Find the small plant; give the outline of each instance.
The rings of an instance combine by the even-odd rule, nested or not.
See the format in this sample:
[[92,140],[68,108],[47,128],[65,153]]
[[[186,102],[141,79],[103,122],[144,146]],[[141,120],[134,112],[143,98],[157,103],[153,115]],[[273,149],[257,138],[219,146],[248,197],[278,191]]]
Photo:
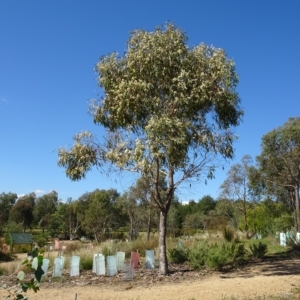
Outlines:
[[0,262],[7,262],[12,260],[12,258],[10,254],[11,253],[7,253],[3,252],[0,250]]
[[188,259],[188,252],[186,250],[179,248],[175,248],[168,250],[168,257],[169,261],[174,263],[178,263],[178,264],[186,262]]
[[207,257],[205,261],[205,262],[207,266],[221,270],[226,265],[230,265],[235,266],[243,260],[245,256],[246,252],[245,247],[243,243],[239,243],[231,242],[233,243],[223,242],[222,244],[218,243],[213,244],[208,247]]
[[79,256],[80,256],[80,270],[91,270],[93,266],[93,254],[92,250],[86,249],[82,249],[74,253]]
[[40,234],[38,236],[37,234],[34,238],[34,241],[37,243],[40,248],[45,246],[47,242],[47,234]]
[[231,261],[230,253],[224,243],[221,245],[217,243],[211,245],[208,248],[207,256],[205,262],[208,267],[215,268],[220,270],[227,264]]
[[291,248],[292,250],[296,251],[300,251],[300,240],[298,239],[295,231],[291,231],[293,232],[289,232],[289,234],[287,234],[287,238],[286,240],[287,246]]
[[263,244],[261,241],[257,244],[255,243],[251,245],[249,245],[250,251],[253,257],[257,258],[261,258],[265,256],[268,251],[267,244]]
[[207,246],[206,242],[202,243],[198,243],[193,246],[188,252],[188,263],[191,268],[195,270],[201,269],[205,267],[205,262],[207,250]]
[[222,231],[223,236],[226,241],[228,242],[232,242],[235,236],[234,233],[235,232],[231,229],[233,228],[231,228],[227,226],[228,227],[224,227]]
[[105,244],[102,248],[102,254],[106,257],[112,255],[111,252],[112,254],[112,250],[106,245]]

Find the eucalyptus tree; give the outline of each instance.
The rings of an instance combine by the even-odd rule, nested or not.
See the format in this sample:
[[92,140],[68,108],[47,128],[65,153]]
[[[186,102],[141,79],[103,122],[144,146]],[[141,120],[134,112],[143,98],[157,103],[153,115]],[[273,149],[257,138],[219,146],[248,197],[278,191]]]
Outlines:
[[220,187],[221,192],[220,195],[221,198],[227,198],[233,201],[238,209],[239,209],[243,216],[243,232],[244,230],[248,239],[255,233],[249,231],[248,216],[248,204],[251,199],[250,191],[249,186],[249,179],[248,177],[250,168],[252,163],[252,159],[250,155],[244,155],[240,163],[232,165],[227,173],[227,177],[224,181]]
[[48,227],[51,221],[51,216],[55,211],[58,204],[58,193],[55,191],[51,191],[53,192],[48,193],[37,198],[36,201],[33,212],[34,218],[36,223],[42,228],[42,229],[44,233],[44,229]]
[[32,192],[21,197],[19,197],[16,203],[13,207],[10,212],[10,216],[9,217],[10,221],[14,221],[22,226],[25,233],[26,228],[31,227],[32,224],[34,219],[33,212],[35,204],[36,198],[36,194]]
[[10,210],[11,210],[17,199],[17,194],[9,192],[10,193],[4,193],[4,192],[0,194],[0,237],[3,233],[3,229],[7,222],[8,222]]
[[300,177],[300,117],[296,118],[291,118],[283,125],[278,128],[271,131],[262,137],[261,154],[257,158],[258,172],[266,187],[267,191],[277,195],[283,191],[287,200],[291,205],[294,212],[294,224],[296,229],[299,230],[299,199]]
[[[182,183],[192,179],[204,180],[206,176],[213,177],[216,155],[226,158],[233,158],[233,143],[236,137],[231,131],[231,127],[239,125],[243,112],[239,106],[240,100],[236,90],[238,79],[233,61],[228,59],[224,50],[202,44],[192,48],[188,45],[186,34],[172,24],[168,24],[164,27],[158,27],[153,31],[136,30],[131,32],[127,45],[127,50],[123,56],[114,53],[101,57],[96,67],[99,85],[105,91],[102,99],[91,101],[91,113],[95,123],[105,127],[107,135],[103,140],[99,140],[89,132],[83,132],[75,136],[72,149],[60,148],[58,164],[65,168],[67,176],[74,180],[80,180],[94,166],[110,171],[114,169],[138,172],[152,184],[151,195],[160,211],[160,235],[159,239],[160,259],[159,270],[161,274],[168,274],[166,244],[166,225],[167,217],[175,192]],[[160,177],[167,179],[167,191],[162,198],[159,187]]]
[[197,204],[197,210],[202,213],[207,215],[210,211],[215,209],[216,203],[216,202],[210,195],[206,195],[202,197]]
[[97,242],[100,242],[101,237],[105,231],[113,227],[113,223],[117,224],[116,211],[116,207],[117,199],[119,196],[118,192],[114,189],[106,190],[99,190],[97,189],[90,194],[90,198],[88,206],[86,210],[84,220],[82,224],[85,231],[89,236],[93,236]]

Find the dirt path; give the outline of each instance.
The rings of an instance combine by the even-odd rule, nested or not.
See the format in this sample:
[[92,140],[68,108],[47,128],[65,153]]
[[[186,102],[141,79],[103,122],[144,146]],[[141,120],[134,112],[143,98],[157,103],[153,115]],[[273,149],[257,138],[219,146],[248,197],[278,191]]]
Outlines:
[[[106,299],[127,300],[161,299],[165,300],[170,299],[180,299],[184,300],[193,299],[208,299],[219,300],[233,296],[238,297],[241,299],[248,297],[259,299],[259,296],[274,295],[284,297],[290,294],[292,289],[300,286],[300,260],[296,259],[294,260],[261,262],[256,264],[249,265],[235,272],[221,273],[208,273],[194,272],[192,276],[185,276],[185,274],[165,277],[157,277],[157,280],[151,282],[151,277],[144,276],[144,280],[140,277],[132,281],[122,281],[120,278],[109,281],[95,283],[98,277],[81,276],[63,283],[53,283],[50,278],[49,281],[41,284],[41,291],[36,294],[29,293],[29,300],[58,300],[73,299],[76,292],[78,300]],[[4,292],[0,290],[0,299],[4,299]]]

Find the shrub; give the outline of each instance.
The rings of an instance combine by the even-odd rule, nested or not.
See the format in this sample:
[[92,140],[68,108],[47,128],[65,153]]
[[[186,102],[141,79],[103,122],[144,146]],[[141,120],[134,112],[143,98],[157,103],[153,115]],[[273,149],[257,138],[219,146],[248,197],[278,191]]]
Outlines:
[[5,253],[1,251],[0,252],[0,262],[7,262],[12,260],[12,258],[10,254],[11,253]]
[[44,247],[46,245],[47,241],[47,234],[40,234],[35,236],[34,235],[34,240],[38,245],[40,247]]
[[188,251],[185,250],[181,248],[175,248],[168,250],[168,257],[169,261],[174,263],[178,263],[178,264],[186,262],[188,259]]
[[5,242],[8,244],[12,243],[11,242],[10,233],[21,232],[23,232],[23,229],[21,225],[14,222],[8,222],[5,226],[5,230],[6,234],[5,235]]
[[111,255],[112,255],[113,252],[111,248],[106,245],[105,244],[102,248],[102,253],[105,257]]
[[213,268],[219,269],[219,270],[223,268],[224,266],[229,264],[235,266],[244,259],[246,252],[244,245],[245,244],[233,242],[224,242],[222,243],[217,243],[213,244],[208,247],[207,256],[205,260],[206,265]]
[[268,244],[264,244],[260,241],[258,244],[254,243],[251,245],[249,245],[250,251],[252,256],[256,258],[260,258],[264,257],[267,252],[268,252],[267,245]]
[[234,238],[234,231],[231,229],[233,228],[231,228],[227,226],[228,227],[224,227],[222,231],[223,236],[226,241],[228,242],[232,242]]
[[287,246],[291,248],[292,250],[296,251],[300,251],[300,240],[297,239],[296,232],[294,231],[287,233],[287,237],[286,242]]
[[93,256],[89,255],[91,256],[84,256],[80,258],[80,269],[83,270],[91,270],[93,266]]
[[205,260],[205,264],[209,267],[218,269],[222,269],[225,265],[231,261],[230,253],[229,253],[227,247],[226,249],[225,244],[224,242],[223,245],[216,243],[212,245],[211,244],[208,248],[207,256]]
[[205,262],[207,249],[207,243],[205,242],[200,243],[194,244],[194,245],[188,252],[188,263],[191,268],[197,270],[197,269],[201,269],[205,266]]

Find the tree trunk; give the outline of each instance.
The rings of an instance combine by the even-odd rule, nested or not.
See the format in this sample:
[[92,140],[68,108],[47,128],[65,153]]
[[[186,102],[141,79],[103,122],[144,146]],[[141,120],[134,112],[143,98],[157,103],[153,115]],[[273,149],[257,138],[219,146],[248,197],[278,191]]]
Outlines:
[[162,275],[167,275],[168,273],[168,263],[167,259],[166,242],[166,229],[167,213],[161,211],[160,214],[159,233],[159,255],[160,259],[159,266],[159,273]]
[[299,187],[296,187],[295,190],[295,222],[296,226],[295,227],[298,233],[299,229]]
[[147,229],[147,241],[151,240],[150,239],[151,224],[151,209],[149,208],[148,216]]
[[129,238],[131,242],[133,239],[133,219],[134,218],[130,217],[130,231]]

